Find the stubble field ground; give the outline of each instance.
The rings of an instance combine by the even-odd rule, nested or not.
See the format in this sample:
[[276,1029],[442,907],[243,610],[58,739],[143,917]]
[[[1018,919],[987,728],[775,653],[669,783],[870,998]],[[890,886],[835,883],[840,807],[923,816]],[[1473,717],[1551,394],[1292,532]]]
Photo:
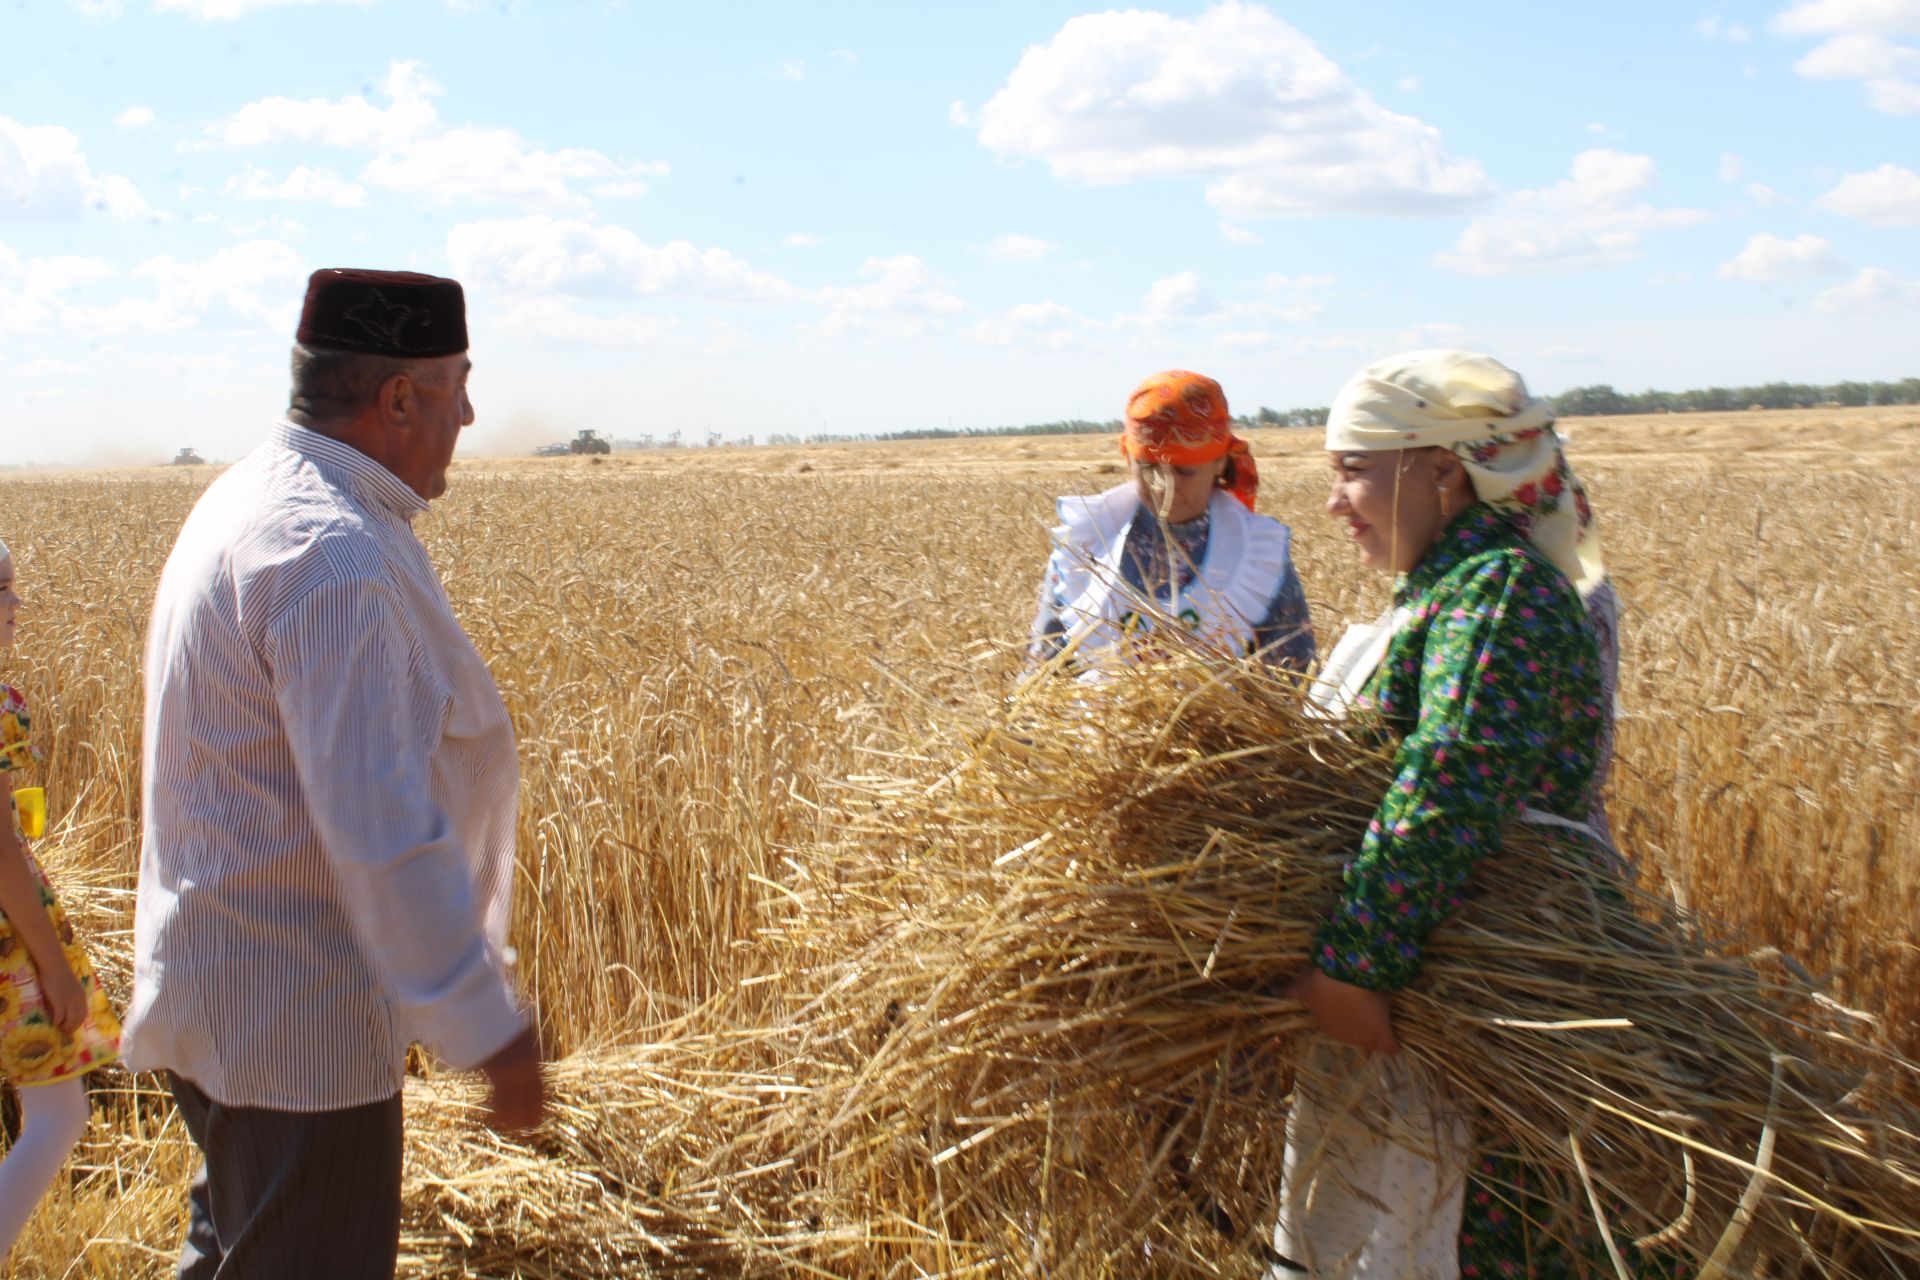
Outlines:
[[[767,962],[754,930],[789,869],[783,856],[832,822],[823,781],[856,770],[854,712],[879,702],[910,718],[919,698],[958,699],[1006,684],[1032,608],[1054,494],[1093,491],[1122,479],[1110,438],[1042,437],[621,454],[608,459],[480,460],[456,465],[451,493],[418,525],[458,612],[501,685],[521,739],[520,873],[515,931],[524,979],[556,1054],[640,1041],[707,1001],[759,990]],[[1610,808],[1625,850],[1662,890],[1792,955],[1912,1056],[1920,1047],[1920,481],[1908,463],[1920,441],[1920,408],[1599,419],[1565,424],[1602,523],[1607,555],[1624,602],[1621,737]],[[33,699],[53,823],[41,851],[117,1001],[126,997],[139,832],[140,644],[154,583],[176,530],[212,469],[27,474],[0,479],[0,518],[29,600],[16,652],[0,673]],[[11,1262],[21,1277],[167,1275],[180,1228],[190,1151],[165,1106],[122,1096],[104,1101],[72,1182],[49,1199]],[[1363,572],[1322,510],[1326,475],[1314,432],[1255,432],[1263,510],[1289,522],[1324,651],[1345,624],[1377,613],[1388,584]],[[424,1242],[440,1227],[410,1219],[408,1275],[451,1274]]]

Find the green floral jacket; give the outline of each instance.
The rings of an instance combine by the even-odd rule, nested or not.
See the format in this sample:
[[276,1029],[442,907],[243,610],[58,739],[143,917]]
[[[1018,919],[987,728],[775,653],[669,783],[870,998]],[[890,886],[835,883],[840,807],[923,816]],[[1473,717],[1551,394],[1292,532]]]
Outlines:
[[1529,542],[1513,519],[1478,503],[1456,518],[1396,590],[1395,604],[1412,610],[1354,708],[1357,721],[1373,720],[1397,739],[1395,777],[1345,875],[1346,895],[1319,929],[1315,959],[1335,979],[1379,991],[1399,990],[1418,973],[1427,936],[1459,906],[1459,894],[1480,859],[1499,846],[1500,831],[1528,806],[1574,820],[1586,820],[1608,712],[1601,693],[1600,657],[1582,602],[1567,581]]

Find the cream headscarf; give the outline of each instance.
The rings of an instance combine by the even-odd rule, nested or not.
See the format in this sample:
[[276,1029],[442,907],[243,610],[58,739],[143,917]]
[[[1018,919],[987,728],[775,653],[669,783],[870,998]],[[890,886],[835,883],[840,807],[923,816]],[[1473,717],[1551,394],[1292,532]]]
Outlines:
[[1514,515],[1532,543],[1586,596],[1599,587],[1606,577],[1600,542],[1586,494],[1567,462],[1550,401],[1531,396],[1519,374],[1487,355],[1457,350],[1427,350],[1400,354],[1373,363],[1355,375],[1339,393],[1330,409],[1325,448],[1335,452],[1373,452],[1440,446],[1459,456],[1480,500]]

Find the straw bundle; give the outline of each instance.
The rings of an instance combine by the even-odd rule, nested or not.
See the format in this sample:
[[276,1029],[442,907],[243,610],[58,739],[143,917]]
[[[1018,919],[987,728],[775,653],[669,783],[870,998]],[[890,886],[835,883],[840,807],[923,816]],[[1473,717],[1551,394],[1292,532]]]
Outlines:
[[[1263,669],[1178,656],[1097,686],[1042,678],[991,711],[934,709],[932,729],[874,743],[875,773],[844,781],[835,803],[841,838],[796,855],[772,943],[775,1011],[748,1027],[719,1007],[673,1046],[576,1063],[562,1083],[571,1108],[520,1188],[547,1187],[538,1234],[582,1249],[524,1274],[590,1274],[681,1265],[744,1274],[1256,1275],[1276,1204],[1282,1108],[1291,1067],[1309,1043],[1304,1015],[1281,996],[1389,777],[1387,756],[1303,715],[1293,682]],[[1663,1258],[1690,1275],[1899,1275],[1920,1267],[1920,1125],[1901,1097],[1920,1077],[1778,957],[1743,955],[1667,905],[1638,895],[1590,853],[1519,831],[1482,871],[1467,908],[1432,941],[1423,978],[1394,1002],[1404,1052],[1448,1079],[1481,1128],[1516,1147],[1549,1201],[1541,1226],[1586,1247],[1605,1235],[1619,1268]],[[461,1212],[485,1155],[447,1163],[412,1216],[417,1247],[465,1250],[485,1213]]]

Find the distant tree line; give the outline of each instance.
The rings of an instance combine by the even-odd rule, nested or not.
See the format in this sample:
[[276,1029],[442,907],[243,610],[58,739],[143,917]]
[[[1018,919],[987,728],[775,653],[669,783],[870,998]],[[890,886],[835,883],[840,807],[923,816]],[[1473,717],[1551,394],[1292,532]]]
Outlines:
[[[1779,382],[1747,387],[1712,387],[1676,392],[1663,391],[1621,392],[1606,384],[1573,388],[1550,397],[1561,414],[1568,417],[1771,409],[1811,408],[1826,405],[1859,406],[1920,404],[1920,378],[1910,377],[1896,381],[1846,382],[1824,385]],[[820,444],[880,440],[914,440],[986,437],[1117,434],[1123,424],[1120,420],[1072,419],[1032,424],[988,427],[920,428],[870,434],[820,433],[805,435],[778,432],[767,437],[770,444]],[[1233,422],[1242,429],[1324,427],[1330,410],[1326,407],[1295,408],[1282,411],[1263,406],[1252,414],[1236,415]]]
[[1862,406],[1920,404],[1920,378],[1909,377],[1898,381],[1847,382],[1825,385],[1780,382],[1748,387],[1713,387],[1677,392],[1651,390],[1624,394],[1605,384],[1574,388],[1551,397],[1555,405],[1565,416],[1599,416],[1672,412],[1704,412],[1745,410],[1756,406],[1765,409],[1809,408],[1824,405]]

